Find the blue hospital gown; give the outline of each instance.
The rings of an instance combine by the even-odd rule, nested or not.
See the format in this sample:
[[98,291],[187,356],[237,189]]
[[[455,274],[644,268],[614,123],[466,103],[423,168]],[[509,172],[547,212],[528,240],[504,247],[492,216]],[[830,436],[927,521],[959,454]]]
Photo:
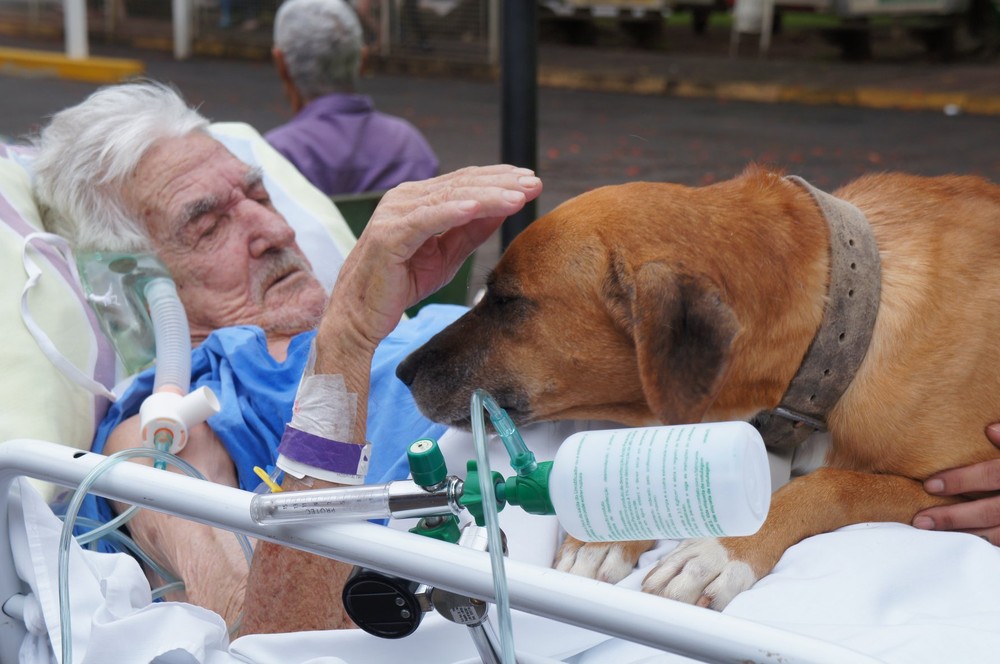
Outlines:
[[[261,483],[252,468],[273,466],[284,427],[291,418],[292,406],[315,332],[302,333],[292,339],[285,362],[278,362],[268,354],[265,334],[259,327],[239,326],[217,330],[192,352],[191,391],[206,385],[213,390],[221,402],[221,411],[207,421],[234,460],[241,489],[252,491]],[[372,455],[367,479],[368,483],[382,483],[408,476],[406,449],[410,443],[422,437],[440,438],[447,426],[431,422],[420,413],[408,389],[395,375],[396,366],[410,353],[465,312],[466,308],[452,305],[427,305],[414,318],[403,321],[378,347],[373,359],[367,422],[367,437],[372,443]],[[110,409],[100,425],[91,450],[101,453],[111,431],[125,419],[137,414],[144,398],[151,393],[155,375],[152,368],[140,374],[126,392]],[[105,522],[114,517],[108,500],[89,494],[81,507],[80,516]]]

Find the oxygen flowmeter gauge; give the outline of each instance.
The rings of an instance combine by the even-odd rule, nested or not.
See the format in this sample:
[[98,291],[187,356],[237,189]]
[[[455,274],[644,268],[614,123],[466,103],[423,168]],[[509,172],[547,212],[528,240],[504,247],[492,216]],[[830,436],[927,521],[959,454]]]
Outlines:
[[[445,596],[423,584],[356,566],[343,587],[342,600],[345,610],[358,627],[369,633],[382,638],[401,638],[409,635],[419,626],[424,613],[434,608],[436,597],[438,607],[442,606]],[[422,439],[410,444],[407,454],[412,479],[415,485],[429,494],[447,487],[449,479],[443,454],[434,440]],[[458,543],[462,535],[457,517],[453,512],[424,516],[410,532],[452,543]]]

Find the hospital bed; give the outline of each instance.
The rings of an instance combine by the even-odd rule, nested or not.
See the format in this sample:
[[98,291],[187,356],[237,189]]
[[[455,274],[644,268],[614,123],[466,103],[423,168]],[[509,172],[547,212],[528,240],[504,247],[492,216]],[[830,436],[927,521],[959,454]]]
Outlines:
[[[674,543],[664,542],[641,559],[635,573],[615,586],[556,572],[548,567],[561,533],[555,519],[505,511],[500,519],[511,550],[506,569],[518,662],[607,662],[963,662],[992,661],[1000,650],[1000,549],[965,534],[923,532],[898,524],[860,524],[808,539],[788,551],[774,571],[720,614],[637,592],[643,575]],[[2,362],[8,374],[0,383],[0,530],[8,535],[0,551],[0,663],[50,661],[60,639],[54,569],[60,523],[49,508],[62,489],[76,487],[104,457],[85,451],[107,401],[64,376],[23,329],[19,308],[25,276],[0,279],[0,322],[5,326]],[[70,564],[74,662],[475,662],[481,659],[467,628],[430,613],[411,636],[397,640],[380,639],[359,630],[247,636],[230,641],[221,617],[183,603],[150,601],[150,588],[134,560],[122,554],[101,554],[74,547]],[[285,544],[486,601],[496,599],[488,554],[405,532],[407,523],[392,523],[388,528],[367,523],[259,525],[250,518],[251,493],[135,464],[117,464],[92,486],[100,495]],[[330,202],[309,187],[246,126],[216,125],[212,130],[242,159],[263,166],[269,192],[309,249],[343,257],[354,239]],[[31,314],[63,356],[88,378],[108,385],[114,382],[114,358],[55,255],[42,248],[35,259],[43,276],[29,299]],[[25,236],[40,225],[30,197],[30,157],[8,146],[0,149],[0,266],[20,268]],[[579,423],[553,423],[525,432],[532,448],[544,459]],[[440,440],[451,469],[472,456],[470,436],[454,432]],[[340,263],[325,259],[321,278],[331,284]]]

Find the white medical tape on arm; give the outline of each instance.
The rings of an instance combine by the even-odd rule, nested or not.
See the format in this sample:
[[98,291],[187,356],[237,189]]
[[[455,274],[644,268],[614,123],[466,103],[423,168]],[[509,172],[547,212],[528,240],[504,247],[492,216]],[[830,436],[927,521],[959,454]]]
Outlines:
[[343,376],[335,374],[314,374],[315,344],[314,344],[296,395],[291,422],[287,425],[278,449],[279,454],[276,464],[283,471],[301,479],[306,476],[341,484],[364,484],[370,457],[370,444],[361,445],[349,442],[353,438],[357,407],[357,394],[348,392]]

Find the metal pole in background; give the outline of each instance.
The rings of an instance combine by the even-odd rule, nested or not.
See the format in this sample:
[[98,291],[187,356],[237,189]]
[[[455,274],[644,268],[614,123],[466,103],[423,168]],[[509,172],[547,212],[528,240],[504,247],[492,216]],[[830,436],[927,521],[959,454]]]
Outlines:
[[[505,163],[536,169],[537,157],[537,3],[532,0],[502,0],[501,33],[501,160]],[[525,229],[535,216],[536,204],[532,200],[523,210],[507,219],[501,228],[501,248],[505,249],[519,232]]]
[[67,57],[71,59],[85,59],[89,57],[89,45],[87,27],[86,0],[64,0],[64,16],[65,48]]
[[184,60],[190,57],[192,53],[192,0],[173,0],[172,5],[173,33],[173,51],[175,60]]

